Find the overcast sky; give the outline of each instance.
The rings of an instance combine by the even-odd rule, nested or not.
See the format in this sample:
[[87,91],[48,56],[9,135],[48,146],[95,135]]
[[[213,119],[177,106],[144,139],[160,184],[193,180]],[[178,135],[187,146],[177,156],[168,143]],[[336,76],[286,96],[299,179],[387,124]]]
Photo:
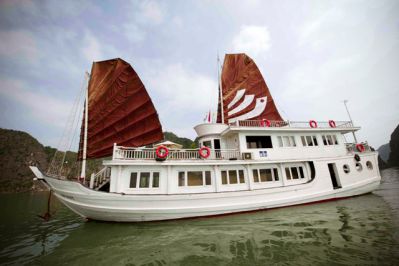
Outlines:
[[27,131],[45,145],[57,145],[74,99],[79,92],[85,70],[90,70],[92,62],[119,57],[129,62],[139,74],[155,104],[164,129],[185,137],[195,138],[193,126],[202,122],[206,112],[217,109],[217,54],[244,52],[254,59],[261,71],[284,119],[299,121],[318,120],[349,120],[342,102],[346,98],[355,124],[363,127],[357,136],[361,141],[368,140],[375,148],[389,141],[390,135],[399,122],[399,1],[280,1],[184,1],[31,1],[1,0],[0,5],[0,127]]

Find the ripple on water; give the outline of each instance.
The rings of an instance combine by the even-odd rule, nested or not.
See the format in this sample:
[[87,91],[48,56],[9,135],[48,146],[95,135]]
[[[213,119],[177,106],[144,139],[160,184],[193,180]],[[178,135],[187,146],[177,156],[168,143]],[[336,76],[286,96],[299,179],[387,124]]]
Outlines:
[[0,257],[2,262],[18,265],[30,263],[44,265],[74,264],[117,265],[275,265],[324,265],[328,264],[341,265],[377,265],[384,264],[399,265],[398,244],[399,219],[397,215],[399,207],[399,170],[383,172],[384,180],[379,190],[372,194],[340,201],[278,209],[252,213],[212,218],[136,224],[128,224],[85,222],[65,208],[55,203],[57,210],[52,220],[44,223],[35,215],[42,212],[46,202],[46,195],[31,194],[6,196],[1,202],[9,202],[4,222],[0,227],[2,233]]

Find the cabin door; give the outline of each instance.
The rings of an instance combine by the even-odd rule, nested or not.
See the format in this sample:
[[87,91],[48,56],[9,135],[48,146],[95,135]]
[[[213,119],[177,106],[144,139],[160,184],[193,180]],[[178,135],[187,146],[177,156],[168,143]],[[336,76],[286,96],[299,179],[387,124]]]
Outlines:
[[332,183],[334,189],[338,189],[342,187],[337,173],[337,169],[335,163],[329,163],[328,166],[329,171]]
[[220,143],[220,139],[214,139],[214,146],[216,158],[220,158],[221,157],[221,153],[220,151],[221,147]]

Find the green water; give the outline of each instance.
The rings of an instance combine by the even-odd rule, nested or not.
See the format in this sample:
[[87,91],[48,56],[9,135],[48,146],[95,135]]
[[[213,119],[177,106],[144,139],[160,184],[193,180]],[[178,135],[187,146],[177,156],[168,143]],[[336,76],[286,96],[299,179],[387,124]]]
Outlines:
[[379,190],[371,194],[344,200],[228,216],[177,221],[129,224],[86,222],[55,201],[52,202],[53,218],[48,222],[44,222],[36,215],[45,213],[47,193],[4,195],[0,197],[1,222],[0,231],[0,263],[7,265],[31,264],[36,265],[271,265],[399,265],[399,169],[389,169],[382,172],[383,182]]

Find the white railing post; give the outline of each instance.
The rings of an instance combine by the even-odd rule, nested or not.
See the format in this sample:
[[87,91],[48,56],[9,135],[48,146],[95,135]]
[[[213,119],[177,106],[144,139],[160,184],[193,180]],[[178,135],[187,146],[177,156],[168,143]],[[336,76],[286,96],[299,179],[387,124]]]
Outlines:
[[90,189],[93,189],[94,185],[95,175],[96,174],[92,173],[90,179],[90,186],[89,184]]
[[113,153],[112,160],[115,160],[115,155],[116,151],[117,147],[116,149],[116,143],[114,143],[113,148]]

